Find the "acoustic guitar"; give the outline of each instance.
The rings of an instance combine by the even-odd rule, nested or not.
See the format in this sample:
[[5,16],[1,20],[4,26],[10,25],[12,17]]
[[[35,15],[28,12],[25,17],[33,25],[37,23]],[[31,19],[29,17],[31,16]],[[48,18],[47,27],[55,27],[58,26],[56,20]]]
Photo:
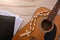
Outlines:
[[60,7],[60,0],[58,0],[56,4],[52,10],[51,11],[47,8],[43,7],[38,8],[35,12],[31,20],[29,21],[31,22],[27,22],[29,23],[25,25],[22,29],[18,30],[15,36],[13,36],[12,40],[58,40],[58,38],[60,34],[60,15],[57,15],[58,12]]

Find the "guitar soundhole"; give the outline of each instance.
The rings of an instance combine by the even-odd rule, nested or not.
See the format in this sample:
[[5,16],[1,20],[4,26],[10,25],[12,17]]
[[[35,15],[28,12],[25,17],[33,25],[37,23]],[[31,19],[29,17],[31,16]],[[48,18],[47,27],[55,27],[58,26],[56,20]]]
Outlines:
[[52,27],[52,22],[51,22],[46,19],[42,21],[41,26],[43,30],[47,31],[51,29]]

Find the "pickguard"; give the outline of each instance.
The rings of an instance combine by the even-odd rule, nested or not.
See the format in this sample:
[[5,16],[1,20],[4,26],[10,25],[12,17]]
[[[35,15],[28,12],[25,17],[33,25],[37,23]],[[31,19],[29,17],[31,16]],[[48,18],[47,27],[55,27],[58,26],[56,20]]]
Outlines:
[[44,40],[54,40],[56,36],[57,30],[56,25],[54,23],[54,27],[50,32],[46,32],[44,36]]

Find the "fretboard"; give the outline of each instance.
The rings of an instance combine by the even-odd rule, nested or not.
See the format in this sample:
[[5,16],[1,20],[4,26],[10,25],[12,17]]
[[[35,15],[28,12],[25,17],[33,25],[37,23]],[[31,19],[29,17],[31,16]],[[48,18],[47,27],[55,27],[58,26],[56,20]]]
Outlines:
[[50,22],[54,21],[54,19],[56,16],[59,9],[60,1],[60,0],[58,0],[52,11],[50,13],[47,18],[47,20],[52,21]]

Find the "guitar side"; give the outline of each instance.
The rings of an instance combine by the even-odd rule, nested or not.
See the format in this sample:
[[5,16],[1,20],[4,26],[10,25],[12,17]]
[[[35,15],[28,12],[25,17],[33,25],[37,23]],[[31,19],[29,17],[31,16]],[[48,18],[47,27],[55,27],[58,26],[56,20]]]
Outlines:
[[[41,22],[43,22],[41,21],[47,17],[46,15],[46,17],[42,16],[41,17],[37,17],[36,25],[35,30],[29,35],[31,36],[26,36],[26,35],[22,37],[19,36],[27,31],[25,30],[28,29],[29,31],[30,23],[29,21],[28,24],[25,25],[22,29],[18,30],[18,31],[15,36],[13,36],[12,40],[46,40],[44,39],[45,33],[45,32],[41,30],[40,25]],[[60,16],[58,15],[57,15],[54,21],[54,22],[56,26],[56,30],[57,28],[56,33],[56,37],[53,39],[58,40],[58,38],[60,31],[59,32],[60,28],[59,30],[60,26],[60,18],[59,20]],[[33,16],[37,14],[46,10],[49,10],[50,12],[50,10],[44,7],[39,7],[41,8],[38,8],[35,12]],[[45,12],[45,14],[46,14],[46,13]]]

